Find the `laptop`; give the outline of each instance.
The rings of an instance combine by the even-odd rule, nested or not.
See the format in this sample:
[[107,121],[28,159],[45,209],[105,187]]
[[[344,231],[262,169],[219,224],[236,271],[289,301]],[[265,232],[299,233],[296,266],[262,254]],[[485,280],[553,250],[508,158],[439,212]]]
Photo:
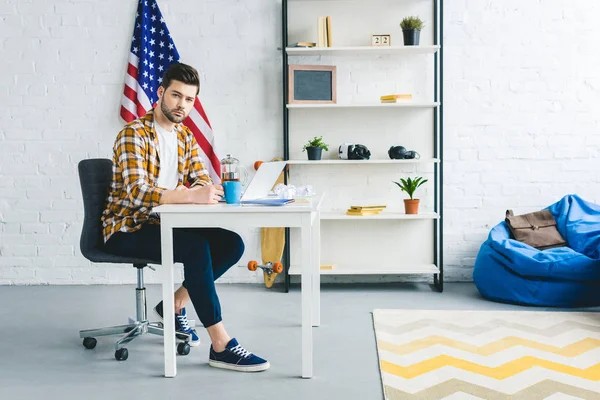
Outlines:
[[262,163],[246,189],[241,198],[241,204],[281,206],[293,202],[293,199],[287,199],[279,198],[273,195],[269,197],[269,193],[272,189],[279,176],[287,164],[286,161],[275,161]]

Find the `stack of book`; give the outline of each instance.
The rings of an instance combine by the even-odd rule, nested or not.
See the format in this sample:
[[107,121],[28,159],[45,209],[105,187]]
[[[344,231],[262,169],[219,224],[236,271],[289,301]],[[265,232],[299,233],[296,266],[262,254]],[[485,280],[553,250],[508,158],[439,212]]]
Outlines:
[[346,215],[353,216],[364,216],[377,215],[387,207],[384,205],[368,205],[366,206],[352,206],[347,210]]
[[384,95],[380,97],[381,102],[384,103],[396,103],[401,101],[405,101],[412,100],[412,94],[392,94],[388,95]]
[[295,47],[308,48],[315,47],[317,43],[313,42],[297,42],[293,44],[288,47]]

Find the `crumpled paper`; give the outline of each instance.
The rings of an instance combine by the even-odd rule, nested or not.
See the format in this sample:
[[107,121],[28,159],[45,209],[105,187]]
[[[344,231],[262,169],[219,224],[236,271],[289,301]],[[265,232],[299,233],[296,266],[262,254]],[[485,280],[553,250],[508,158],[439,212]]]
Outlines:
[[273,192],[278,198],[289,199],[293,199],[301,197],[309,197],[314,195],[315,193],[311,185],[301,186],[297,187],[293,185],[278,184],[273,188]]

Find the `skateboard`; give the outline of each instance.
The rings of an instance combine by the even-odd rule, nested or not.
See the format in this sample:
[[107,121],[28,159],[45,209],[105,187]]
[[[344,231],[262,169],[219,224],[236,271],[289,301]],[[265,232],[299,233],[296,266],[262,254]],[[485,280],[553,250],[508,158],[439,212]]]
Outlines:
[[[283,272],[283,267],[281,261],[285,244],[285,227],[278,227],[276,228],[261,228],[261,251],[262,265],[253,260],[248,262],[248,270],[255,271],[259,268],[263,270],[264,281],[266,288],[271,288],[278,274]],[[287,166],[286,166],[278,178],[273,187],[279,184],[283,184]],[[257,170],[263,162],[261,161],[254,162],[254,169]],[[282,158],[275,158],[271,161],[282,161]]]

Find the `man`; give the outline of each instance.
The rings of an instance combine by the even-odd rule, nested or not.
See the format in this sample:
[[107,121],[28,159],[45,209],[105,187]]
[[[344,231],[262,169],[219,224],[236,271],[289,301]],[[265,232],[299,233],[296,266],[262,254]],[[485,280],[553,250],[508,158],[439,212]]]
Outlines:
[[[190,113],[199,90],[199,78],[196,69],[184,64],[172,64],[165,72],[157,92],[158,98],[157,105],[144,116],[126,125],[118,134],[113,148],[113,177],[109,192],[107,207],[102,216],[104,239],[107,251],[117,255],[161,260],[159,218],[151,212],[152,208],[161,204],[185,203],[204,204],[216,204],[223,195],[223,186],[213,184],[199,154],[199,147],[191,131],[181,123]],[[267,361],[249,352],[227,334],[222,321],[220,305],[214,282],[241,258],[245,247],[240,236],[233,232],[222,229],[200,229],[175,229],[173,239],[174,261],[184,263],[184,283],[175,293],[176,330],[192,335],[191,345],[199,345],[199,339],[195,331],[189,326],[185,306],[190,299],[210,338],[209,366],[241,371],[261,371],[270,368]],[[162,319],[162,301],[154,309]]]

